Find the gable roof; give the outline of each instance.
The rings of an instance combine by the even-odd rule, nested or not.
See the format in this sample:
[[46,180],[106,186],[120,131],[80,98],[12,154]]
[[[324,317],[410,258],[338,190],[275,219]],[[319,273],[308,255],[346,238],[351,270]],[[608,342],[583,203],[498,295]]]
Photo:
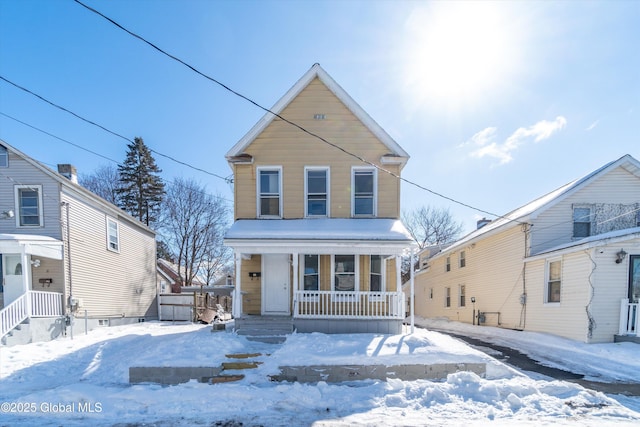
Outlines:
[[89,199],[106,210],[110,211],[114,215],[127,220],[139,228],[155,235],[155,231],[123,210],[97,195],[91,191],[65,177],[46,166],[7,143],[0,138],[0,145],[4,147],[12,153],[18,156],[31,165],[42,172],[49,177],[63,186],[76,192]]
[[275,118],[276,114],[280,114],[316,77],[359,119],[391,152],[395,156],[402,158],[402,163],[406,163],[409,157],[408,153],[404,151],[382,127],[376,123],[363,108],[349,96],[345,90],[333,80],[317,62],[298,80],[250,130],[227,152],[226,157],[229,160],[234,157],[242,155],[244,151],[267,127]]
[[544,195],[508,213],[479,229],[475,230],[454,243],[443,252],[450,252],[468,244],[472,241],[482,237],[486,237],[498,232],[510,226],[521,225],[529,221],[586,186],[602,176],[619,167],[623,168],[640,179],[640,162],[628,154],[616,160],[608,163],[598,169],[583,177],[568,183],[551,192]]

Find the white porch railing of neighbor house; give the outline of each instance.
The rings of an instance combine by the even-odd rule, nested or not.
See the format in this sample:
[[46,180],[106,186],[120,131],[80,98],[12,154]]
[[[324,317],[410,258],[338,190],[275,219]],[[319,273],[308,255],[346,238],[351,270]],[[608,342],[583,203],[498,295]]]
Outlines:
[[640,326],[640,303],[629,303],[629,299],[622,299],[621,302],[619,335],[634,335],[638,336],[638,329]]
[[294,296],[294,317],[302,318],[367,319],[404,319],[404,294],[395,292],[375,292],[313,291],[295,291]]
[[22,295],[0,311],[0,339],[8,333],[27,318],[32,317],[57,317],[62,316],[62,294],[53,292],[33,291],[29,291]]

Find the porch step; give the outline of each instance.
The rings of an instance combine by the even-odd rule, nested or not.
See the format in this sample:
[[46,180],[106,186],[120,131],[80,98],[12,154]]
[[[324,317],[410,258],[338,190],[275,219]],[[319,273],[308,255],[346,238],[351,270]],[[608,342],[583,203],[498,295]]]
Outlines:
[[20,345],[27,344],[31,342],[31,334],[30,327],[29,322],[28,324],[29,319],[27,319],[7,333],[0,341],[1,344],[8,347],[16,345]]
[[280,316],[248,316],[235,319],[235,328],[238,335],[246,336],[249,340],[275,344],[282,343],[286,340],[286,336],[294,332],[293,322],[292,318]]

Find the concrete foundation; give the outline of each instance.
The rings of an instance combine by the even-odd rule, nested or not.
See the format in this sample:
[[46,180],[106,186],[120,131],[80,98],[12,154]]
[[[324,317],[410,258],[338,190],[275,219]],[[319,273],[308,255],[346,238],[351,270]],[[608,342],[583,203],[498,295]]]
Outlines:
[[403,319],[384,319],[378,320],[368,319],[364,320],[356,319],[308,319],[294,318],[294,326],[298,333],[304,333],[318,332],[330,334],[370,333],[385,334],[389,334],[393,335],[402,333]]
[[129,381],[131,384],[144,383],[154,383],[166,385],[172,385],[184,383],[194,380],[201,382],[208,382],[211,378],[219,375],[222,370],[222,367],[129,367]]

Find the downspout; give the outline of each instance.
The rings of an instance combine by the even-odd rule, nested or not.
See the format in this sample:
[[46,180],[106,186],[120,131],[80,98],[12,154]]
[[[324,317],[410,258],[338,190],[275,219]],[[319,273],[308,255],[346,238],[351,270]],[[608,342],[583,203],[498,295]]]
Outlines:
[[521,315],[520,324],[523,331],[526,327],[526,308],[527,300],[526,277],[526,262],[524,261],[529,255],[529,237],[530,229],[532,225],[528,223],[524,223],[521,228],[524,233],[524,254],[522,272],[522,293],[520,298],[520,302],[522,306],[521,311]]

